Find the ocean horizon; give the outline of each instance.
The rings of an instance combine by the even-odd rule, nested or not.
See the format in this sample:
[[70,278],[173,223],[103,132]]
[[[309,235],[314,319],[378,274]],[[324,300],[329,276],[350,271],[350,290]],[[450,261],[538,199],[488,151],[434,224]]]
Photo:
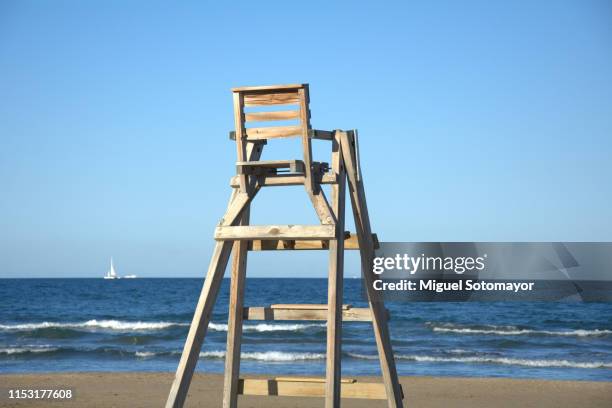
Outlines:
[[[25,373],[81,371],[175,371],[204,278],[146,278],[111,280],[96,278],[0,278],[0,373]],[[390,329],[399,375],[475,377],[496,377],[612,381],[612,305],[607,303],[469,302],[421,302],[408,303],[386,302],[391,315]],[[244,321],[241,372],[261,374],[324,375],[326,330],[325,322]],[[326,278],[247,278],[245,306],[265,306],[276,303],[327,303],[327,282]],[[346,375],[379,375],[379,363],[371,324],[367,322],[343,322],[342,372]],[[226,342],[229,279],[224,279],[197,367],[198,371],[218,373],[223,371]],[[344,302],[355,307],[368,306],[362,297],[360,279],[345,279]]]

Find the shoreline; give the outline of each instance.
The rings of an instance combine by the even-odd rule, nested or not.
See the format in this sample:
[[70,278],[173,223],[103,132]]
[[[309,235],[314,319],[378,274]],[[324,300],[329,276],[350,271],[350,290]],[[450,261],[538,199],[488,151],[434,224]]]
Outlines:
[[[518,406],[552,408],[575,407],[612,407],[612,382],[493,378],[449,377],[410,377],[404,376],[400,378],[405,395],[404,406],[421,407],[444,407],[497,408]],[[167,372],[59,372],[53,373],[19,374],[0,374],[0,407],[23,407],[30,406],[59,407],[63,406],[86,407],[139,407],[162,406],[165,402],[174,374]],[[203,401],[207,402],[206,406],[221,406],[223,383],[223,376],[219,374],[195,373],[185,407],[201,406]],[[323,402],[322,398],[304,397],[283,397],[239,396],[239,406],[256,408],[293,406],[298,407],[319,407]],[[75,396],[69,400],[20,400],[8,398],[8,389],[71,389]],[[386,407],[386,400],[343,399],[343,405],[353,407]],[[380,377],[352,377],[364,382],[381,382]],[[244,374],[250,378],[265,378],[265,376]]]

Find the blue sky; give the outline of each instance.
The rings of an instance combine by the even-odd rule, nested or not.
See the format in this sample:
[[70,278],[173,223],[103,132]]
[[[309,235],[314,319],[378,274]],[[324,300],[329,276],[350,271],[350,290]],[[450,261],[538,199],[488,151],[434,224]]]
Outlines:
[[[472,2],[189,2],[73,2],[1,1],[0,10],[0,277],[43,277],[102,276],[113,254],[119,273],[147,276],[202,276],[209,262],[214,227],[224,211],[230,191],[228,182],[234,171],[235,147],[226,136],[233,126],[231,86],[309,82],[313,127],[322,129],[359,128],[363,171],[374,229],[383,241],[612,241],[612,6],[606,1]],[[288,191],[265,189],[253,204],[253,223],[312,223],[316,221],[306,196],[299,188]],[[265,254],[251,255],[249,276],[326,276],[326,254]],[[270,146],[265,158],[299,158],[298,146],[287,140]],[[348,276],[357,274],[354,253],[348,258]],[[325,146],[315,146],[316,160],[327,160]]]

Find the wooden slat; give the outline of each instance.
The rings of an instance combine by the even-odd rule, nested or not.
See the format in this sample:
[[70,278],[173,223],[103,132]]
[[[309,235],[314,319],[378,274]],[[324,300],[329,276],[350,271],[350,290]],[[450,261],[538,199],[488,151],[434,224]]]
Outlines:
[[335,225],[267,225],[263,226],[218,226],[215,230],[215,240],[228,240],[277,239],[313,240],[330,239],[335,238]]
[[[285,309],[266,307],[245,307],[243,310],[243,319],[248,320],[279,321],[287,321],[291,320],[306,321],[327,321],[327,309]],[[350,308],[342,311],[342,320],[347,321],[368,322],[372,321],[371,314],[369,308]]]
[[[272,379],[240,379],[238,389],[240,394],[245,395],[261,395],[315,397],[323,397],[325,394],[325,384],[319,380],[310,379],[307,381],[292,381]],[[384,400],[386,397],[384,385],[380,383],[368,383],[356,381],[352,382],[343,383],[341,390],[341,398],[378,399]]]
[[[298,382],[313,382],[324,383],[325,379],[324,378],[316,377],[276,377],[273,379],[277,381]],[[358,380],[354,378],[342,378],[341,381],[343,383],[354,383]]]
[[296,110],[291,110],[287,111],[261,112],[245,113],[245,119],[250,122],[257,121],[267,121],[286,120],[290,120],[299,118],[299,112]]
[[[303,185],[305,178],[303,175],[298,175],[283,174],[279,175],[264,175],[259,182],[259,187],[289,186],[296,185]],[[336,175],[329,173],[327,173],[322,175],[318,181],[321,184],[336,184]],[[239,176],[233,176],[230,180],[230,186],[233,188],[239,188]]]
[[277,127],[272,127],[250,128],[246,129],[247,139],[252,140],[268,139],[300,136],[302,133],[302,126],[275,126]]
[[[329,240],[310,240],[306,241],[302,240],[253,240],[249,244],[249,250],[254,251],[279,250],[325,250],[329,249]],[[345,234],[345,250],[359,250],[359,245],[357,235],[353,233],[349,233],[347,238]],[[372,234],[375,245],[375,249],[379,248],[378,238],[377,238],[376,234]]]
[[264,91],[283,90],[287,90],[303,88],[309,84],[282,84],[280,85],[253,86],[239,87],[232,88],[232,92],[253,92]]
[[247,107],[261,106],[278,105],[294,105],[299,103],[299,96],[297,91],[303,89],[301,88],[296,91],[292,91],[290,90],[285,92],[271,93],[244,93],[244,106]]
[[[272,304],[269,308],[276,309],[282,309],[303,310],[327,310],[328,306],[327,304]],[[347,310],[353,306],[349,304],[345,304],[341,306],[343,310]]]
[[[326,140],[330,141],[333,140],[333,136],[334,132],[332,131],[321,130],[309,129],[308,132],[308,136],[312,139]],[[236,131],[229,131],[229,140],[235,140],[236,136]],[[262,139],[249,139],[246,141],[257,142],[262,142],[266,140]]]

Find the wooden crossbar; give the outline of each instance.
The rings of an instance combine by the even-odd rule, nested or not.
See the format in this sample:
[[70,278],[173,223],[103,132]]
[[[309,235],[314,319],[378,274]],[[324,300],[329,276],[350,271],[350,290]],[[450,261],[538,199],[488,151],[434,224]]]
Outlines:
[[257,112],[249,112],[245,113],[245,120],[249,122],[269,121],[290,120],[299,119],[299,111],[295,110],[288,110],[286,111]]
[[[327,307],[323,309],[302,309],[262,307],[244,307],[243,320],[250,320],[279,321],[288,321],[292,320],[301,321],[327,321]],[[371,312],[368,308],[351,308],[342,310],[342,321],[367,322],[372,322]]]
[[[334,132],[332,131],[313,129],[308,129],[307,136],[311,139],[325,140],[332,141]],[[263,138],[258,138],[253,135],[253,137],[249,137],[246,141],[253,142],[262,142],[266,140]],[[236,131],[232,131],[228,132],[230,140],[236,140]],[[245,117],[252,114],[245,113]]]
[[[324,379],[310,379],[288,380],[283,377],[271,379],[239,379],[238,390],[240,395],[286,396],[315,397],[321,397],[325,396],[325,384]],[[380,383],[359,382],[352,379],[348,381],[341,379],[341,398],[386,399],[386,396],[384,384]]]
[[[325,250],[329,249],[329,240],[251,240],[249,243],[249,251],[286,250]],[[359,250],[359,244],[357,235],[347,231],[345,234],[345,250]],[[379,249],[379,242],[376,234],[372,234],[372,238],[376,249]]]
[[247,107],[268,106],[273,105],[294,105],[299,104],[300,98],[298,92],[293,90],[289,90],[285,91],[281,91],[274,93],[269,93],[265,92],[259,93],[244,93],[244,106]]
[[263,240],[276,240],[280,239],[285,240],[308,240],[335,239],[335,225],[278,225],[256,226],[218,226],[215,230],[215,240],[221,241],[228,240],[252,240],[256,239]]
[[[304,185],[305,181],[305,176],[297,174],[262,174],[258,183],[260,187],[287,186]],[[338,181],[336,175],[328,173],[326,174],[322,174],[317,180],[318,184],[334,184]],[[239,188],[239,176],[233,176],[230,180],[230,186],[233,188]]]
[[301,126],[269,126],[271,127],[251,128],[246,129],[247,140],[271,139],[276,138],[283,138],[297,136],[301,136],[302,132]]
[[[327,310],[329,306],[326,304],[274,304],[269,307],[275,309],[281,309],[302,310]],[[342,305],[342,310],[348,310],[352,308],[353,305],[347,304]]]

